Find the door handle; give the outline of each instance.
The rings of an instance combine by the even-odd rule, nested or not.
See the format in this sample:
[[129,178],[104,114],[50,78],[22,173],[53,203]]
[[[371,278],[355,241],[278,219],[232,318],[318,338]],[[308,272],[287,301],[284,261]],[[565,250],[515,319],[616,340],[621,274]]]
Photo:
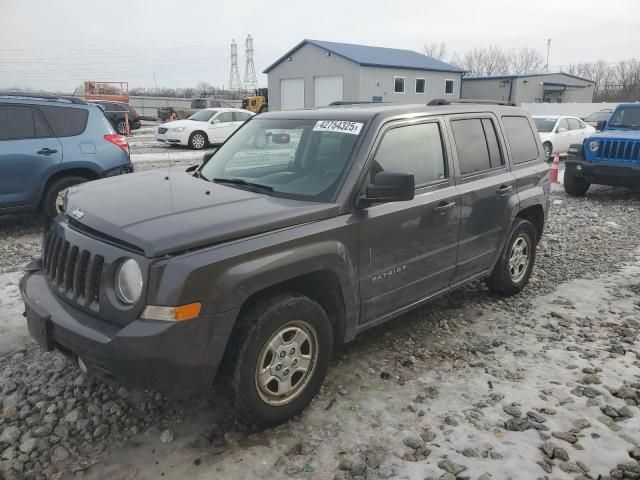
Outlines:
[[38,151],[37,150],[37,154],[46,155],[57,153],[57,150],[55,149],[44,148]]
[[454,208],[456,204],[456,202],[441,202],[439,205],[433,208],[433,211],[441,215],[445,214],[446,213]]
[[496,190],[496,194],[502,196],[506,195],[509,192],[513,189],[513,186],[511,185],[502,185]]

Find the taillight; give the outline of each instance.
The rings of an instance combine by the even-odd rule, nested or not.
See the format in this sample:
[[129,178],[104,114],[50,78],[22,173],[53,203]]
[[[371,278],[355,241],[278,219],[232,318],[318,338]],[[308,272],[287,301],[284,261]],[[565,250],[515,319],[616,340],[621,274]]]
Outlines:
[[121,135],[117,134],[107,134],[109,135],[104,135],[104,139],[109,142],[114,144],[120,148],[129,156],[129,145],[125,137]]

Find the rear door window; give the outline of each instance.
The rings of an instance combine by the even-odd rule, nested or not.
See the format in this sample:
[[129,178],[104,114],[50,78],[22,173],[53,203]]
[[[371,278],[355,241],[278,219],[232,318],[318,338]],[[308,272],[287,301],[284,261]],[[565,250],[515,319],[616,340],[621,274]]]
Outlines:
[[88,113],[87,109],[69,107],[49,106],[38,106],[44,116],[47,122],[52,129],[55,136],[60,137],[69,137],[79,135],[86,129],[88,117]]
[[0,140],[14,140],[49,137],[50,133],[38,113],[31,106],[25,105],[0,105]]
[[506,134],[506,138],[509,144],[513,163],[518,164],[537,159],[539,155],[537,142],[530,124],[527,118],[523,116],[504,116],[502,119]]
[[460,171],[462,175],[466,175],[479,172],[490,169],[492,167],[488,144],[483,125],[483,119],[462,119],[460,120],[452,120],[451,125],[455,142]]
[[233,122],[233,112],[221,112],[216,118],[215,116],[215,120],[217,120],[221,123]]

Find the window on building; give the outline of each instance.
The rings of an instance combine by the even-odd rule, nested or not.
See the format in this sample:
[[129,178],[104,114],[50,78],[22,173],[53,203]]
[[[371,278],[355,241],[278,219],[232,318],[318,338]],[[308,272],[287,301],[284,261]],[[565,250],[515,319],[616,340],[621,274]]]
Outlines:
[[426,79],[422,78],[417,78],[415,82],[415,93],[418,94],[424,94],[425,92],[426,83]]
[[445,94],[449,95],[453,95],[454,93],[454,84],[455,84],[454,80],[450,79],[446,79],[445,82]]
[[518,116],[506,116],[502,118],[506,133],[506,137],[510,147],[513,163],[517,164],[533,160],[538,158],[538,151],[536,139],[530,124],[526,117]]
[[44,116],[47,122],[57,137],[67,137],[79,135],[86,129],[88,117],[88,111],[83,108],[64,107],[52,106],[38,106]]
[[405,78],[403,77],[394,77],[394,92],[397,93],[405,93]]
[[376,152],[370,175],[371,183],[376,174],[384,171],[396,173],[414,174],[416,188],[447,178],[441,132],[438,123],[426,123],[392,128],[385,133]]

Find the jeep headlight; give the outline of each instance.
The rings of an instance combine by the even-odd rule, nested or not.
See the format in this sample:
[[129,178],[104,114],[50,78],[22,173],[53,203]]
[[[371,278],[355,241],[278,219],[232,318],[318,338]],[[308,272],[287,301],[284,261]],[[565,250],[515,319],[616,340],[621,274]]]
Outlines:
[[599,147],[599,142],[594,140],[589,142],[588,145],[589,150],[596,153]]
[[184,131],[185,129],[185,127],[178,127],[174,128],[170,128],[168,131],[172,133],[179,133]]
[[115,285],[116,294],[121,301],[127,304],[132,304],[138,301],[142,293],[143,282],[142,273],[138,263],[133,259],[130,258],[121,263],[116,272]]

